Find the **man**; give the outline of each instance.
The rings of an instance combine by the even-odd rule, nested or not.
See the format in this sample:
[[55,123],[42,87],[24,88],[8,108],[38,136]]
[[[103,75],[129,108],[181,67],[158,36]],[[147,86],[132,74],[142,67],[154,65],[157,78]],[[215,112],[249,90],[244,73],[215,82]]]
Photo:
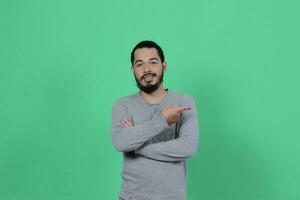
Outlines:
[[198,142],[198,117],[195,102],[191,96],[179,94],[163,88],[163,76],[167,68],[167,64],[165,60],[163,52],[159,45],[152,41],[142,41],[135,46],[131,54],[132,71],[140,91],[129,96],[118,99],[115,103],[112,112],[111,132],[113,145],[118,151],[123,152],[124,164],[122,174],[122,188],[118,198],[121,200],[186,200],[186,195],[187,173],[186,159],[194,155],[196,151]]

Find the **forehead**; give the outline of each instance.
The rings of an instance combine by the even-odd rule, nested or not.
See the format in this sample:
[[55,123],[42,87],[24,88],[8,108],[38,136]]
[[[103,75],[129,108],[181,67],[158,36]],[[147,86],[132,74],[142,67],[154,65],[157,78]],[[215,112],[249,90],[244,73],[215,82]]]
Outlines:
[[151,58],[155,58],[159,59],[159,56],[157,50],[154,48],[138,48],[140,49],[136,49],[134,53],[134,60],[147,60]]

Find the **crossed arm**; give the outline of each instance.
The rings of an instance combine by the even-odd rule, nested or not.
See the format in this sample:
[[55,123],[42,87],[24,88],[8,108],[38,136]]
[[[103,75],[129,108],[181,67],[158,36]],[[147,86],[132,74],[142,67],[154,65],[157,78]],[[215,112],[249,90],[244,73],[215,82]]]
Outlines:
[[112,141],[115,147],[118,151],[125,152],[134,151],[140,147],[146,142],[156,135],[162,132],[169,127],[168,123],[164,117],[161,113],[159,115],[155,116],[150,120],[142,124],[135,125],[130,127],[124,127],[121,122],[124,118],[130,117],[126,106],[121,103],[122,102],[117,101],[113,108],[112,114],[111,127]]
[[183,160],[188,158],[194,155],[196,151],[198,143],[199,128],[198,125],[198,118],[196,105],[193,99],[190,96],[187,100],[187,104],[191,106],[191,110],[182,113],[181,124],[179,131],[179,138],[163,142],[153,143],[155,144],[142,145],[156,135],[160,133],[169,127],[167,122],[163,115],[161,114],[148,121],[143,124],[136,125],[132,124],[127,120],[121,120],[123,119],[127,119],[131,116],[123,112],[123,116],[116,116],[118,123],[113,129],[113,140],[116,147],[119,151],[133,151],[137,154],[145,157],[151,159],[162,161],[170,162]]

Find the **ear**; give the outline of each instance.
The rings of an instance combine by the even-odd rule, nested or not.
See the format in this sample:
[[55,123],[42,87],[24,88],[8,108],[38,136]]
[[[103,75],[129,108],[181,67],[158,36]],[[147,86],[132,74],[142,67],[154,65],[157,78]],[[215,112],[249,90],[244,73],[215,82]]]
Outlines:
[[163,72],[165,72],[167,68],[167,62],[165,60],[162,64]]

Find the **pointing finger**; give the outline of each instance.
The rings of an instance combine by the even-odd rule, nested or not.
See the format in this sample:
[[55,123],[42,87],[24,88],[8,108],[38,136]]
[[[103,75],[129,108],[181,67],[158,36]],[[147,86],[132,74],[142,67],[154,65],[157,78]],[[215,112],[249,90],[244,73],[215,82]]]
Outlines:
[[178,107],[178,112],[182,112],[187,110],[191,110],[191,107],[189,106],[180,106],[182,107]]

